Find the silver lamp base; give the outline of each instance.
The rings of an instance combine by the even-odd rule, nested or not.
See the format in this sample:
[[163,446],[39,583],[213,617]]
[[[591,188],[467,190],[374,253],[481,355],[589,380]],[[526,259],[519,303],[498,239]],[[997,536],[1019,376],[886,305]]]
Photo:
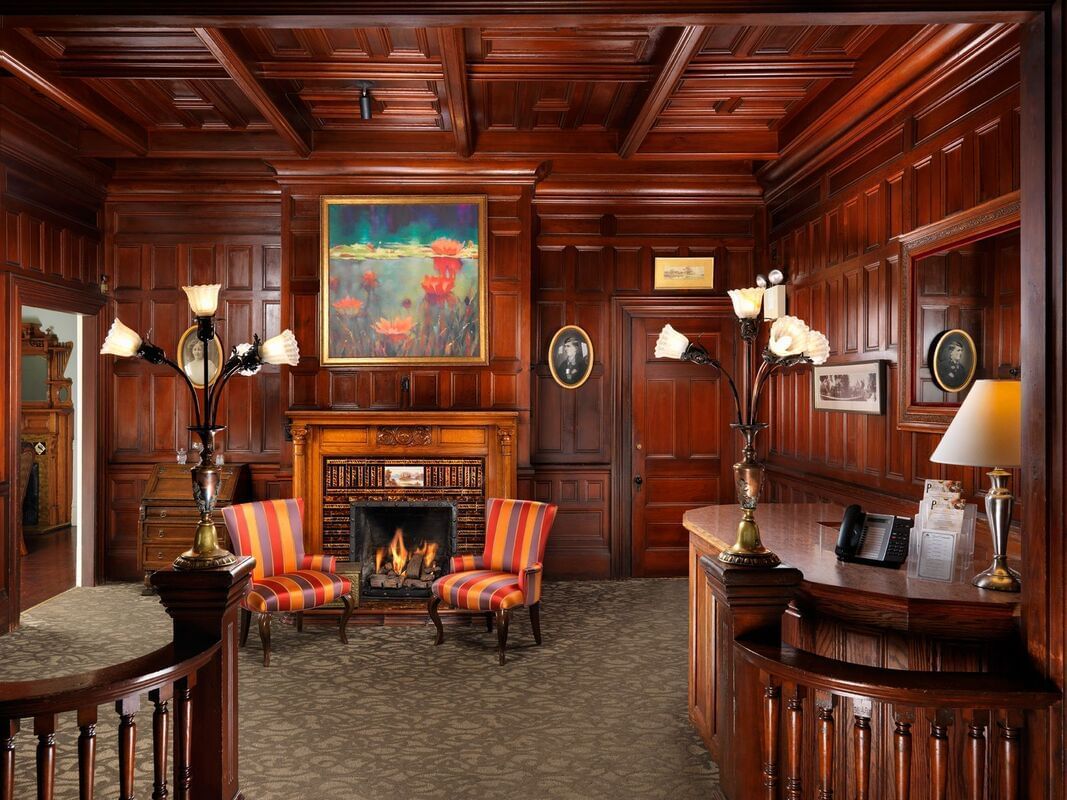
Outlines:
[[1006,552],[1014,499],[1005,484],[1011,473],[999,467],[988,473],[992,486],[985,499],[987,520],[993,540],[994,552],[993,563],[988,569],[974,577],[971,583],[982,589],[997,591],[1016,592],[1021,591],[1021,577],[1019,573],[1008,566]]

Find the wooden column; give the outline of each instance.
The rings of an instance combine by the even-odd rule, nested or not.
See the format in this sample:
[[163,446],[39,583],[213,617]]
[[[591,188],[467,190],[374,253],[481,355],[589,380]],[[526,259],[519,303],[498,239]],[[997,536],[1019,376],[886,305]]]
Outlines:
[[221,640],[222,646],[213,658],[200,670],[190,695],[193,711],[190,719],[178,721],[188,726],[190,757],[189,768],[197,796],[234,800],[241,800],[238,772],[238,700],[237,659],[239,603],[247,589],[255,559],[241,557],[236,564],[224,569],[181,572],[167,570],[154,573],[151,580],[174,623],[174,643],[179,657],[190,656],[212,643]]
[[725,632],[712,656],[719,661],[716,684],[709,690],[715,694],[716,726],[720,740],[720,778],[725,796],[735,798],[765,796],[763,756],[759,742],[751,736],[751,722],[765,717],[764,694],[758,671],[750,667],[735,653],[730,643],[737,637],[759,636],[776,643],[781,641],[782,614],[799,587],[802,575],[798,569],[783,565],[768,569],[755,569],[725,564],[707,555],[699,560],[722,618]]

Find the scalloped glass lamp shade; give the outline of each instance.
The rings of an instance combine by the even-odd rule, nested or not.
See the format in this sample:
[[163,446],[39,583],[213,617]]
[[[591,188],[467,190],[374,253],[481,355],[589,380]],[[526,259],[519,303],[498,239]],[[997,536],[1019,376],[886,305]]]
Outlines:
[[219,292],[222,284],[205,284],[203,285],[185,286],[181,287],[187,296],[190,307],[195,317],[209,317],[214,315],[217,311]]
[[260,356],[264,363],[279,365],[284,364],[295,367],[299,362],[299,347],[295,336],[288,328],[278,335],[264,341],[260,346]]
[[666,324],[661,331],[657,340],[654,354],[656,358],[665,358],[680,359],[685,352],[689,345],[689,339],[683,334],[675,330],[670,324]]
[[757,317],[760,313],[765,289],[761,287],[752,287],[750,288],[729,290],[728,294],[732,302],[735,315],[741,319],[751,319]]
[[114,355],[120,357],[131,357],[136,355],[142,344],[142,338],[133,330],[116,318],[113,322],[104,341],[100,351],[101,354]]

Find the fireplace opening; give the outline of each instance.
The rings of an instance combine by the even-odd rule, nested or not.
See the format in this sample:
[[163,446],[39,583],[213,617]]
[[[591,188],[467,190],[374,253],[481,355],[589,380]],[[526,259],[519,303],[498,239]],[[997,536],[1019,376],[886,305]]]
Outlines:
[[457,510],[455,504],[445,501],[352,501],[350,505],[350,559],[361,563],[360,596],[370,598],[429,598],[432,581],[446,573],[456,548],[457,532]]

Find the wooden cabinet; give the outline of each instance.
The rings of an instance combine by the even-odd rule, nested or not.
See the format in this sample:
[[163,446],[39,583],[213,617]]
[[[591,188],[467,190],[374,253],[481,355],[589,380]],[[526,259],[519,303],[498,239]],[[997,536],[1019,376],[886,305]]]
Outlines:
[[[176,557],[191,547],[199,514],[192,496],[191,464],[157,464],[149,477],[140,507],[140,543],[138,555],[138,567],[144,572],[146,585],[152,572],[169,567]],[[221,511],[223,507],[251,499],[250,482],[247,467],[241,463],[221,466],[221,479],[216,507],[212,515],[218,530],[220,547],[231,548]]]

